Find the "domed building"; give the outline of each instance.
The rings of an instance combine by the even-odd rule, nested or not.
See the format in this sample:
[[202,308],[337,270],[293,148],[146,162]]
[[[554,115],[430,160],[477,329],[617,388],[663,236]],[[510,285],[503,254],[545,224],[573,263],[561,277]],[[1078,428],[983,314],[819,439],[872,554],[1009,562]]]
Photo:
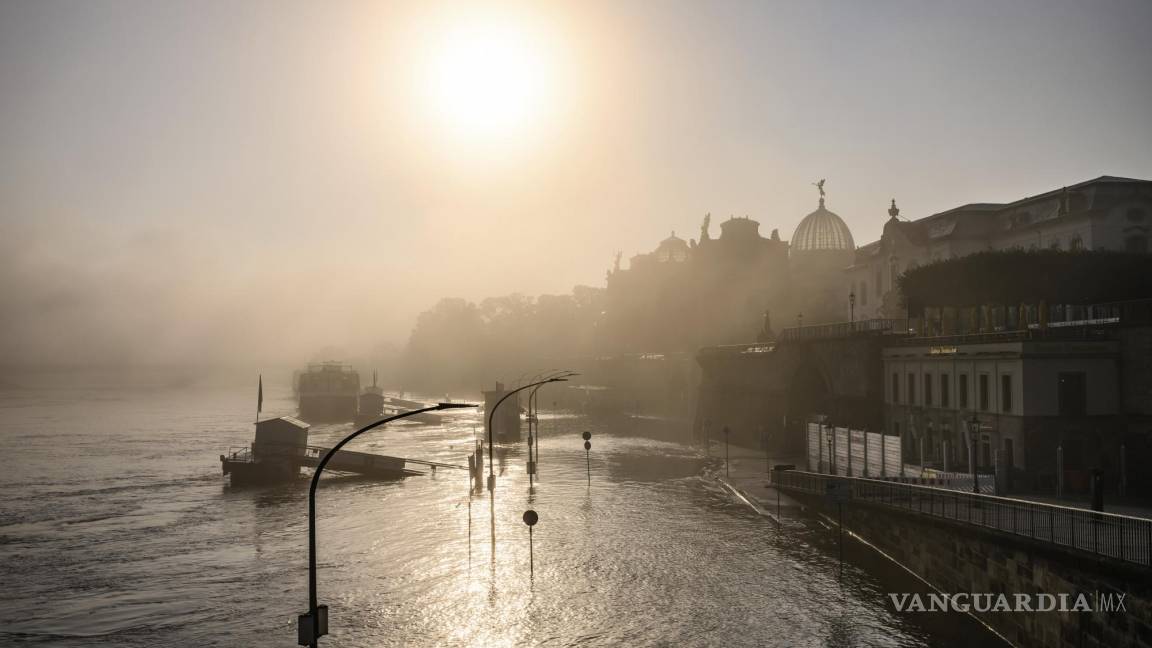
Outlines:
[[856,249],[852,233],[841,217],[827,208],[825,204],[824,179],[815,184],[820,192],[818,208],[800,221],[792,237],[789,253],[789,262],[793,293],[797,298],[797,307],[809,323],[848,320],[848,294],[839,295],[844,285],[844,271],[854,263]]
[[674,230],[670,237],[663,240],[654,252],[655,260],[659,262],[683,262],[688,260],[689,254],[689,245],[685,240],[677,236]]
[[821,196],[818,208],[806,216],[798,225],[791,240],[791,248],[794,253],[821,251],[846,251],[853,252],[855,248],[853,237],[848,227],[839,216],[825,207],[825,199]]

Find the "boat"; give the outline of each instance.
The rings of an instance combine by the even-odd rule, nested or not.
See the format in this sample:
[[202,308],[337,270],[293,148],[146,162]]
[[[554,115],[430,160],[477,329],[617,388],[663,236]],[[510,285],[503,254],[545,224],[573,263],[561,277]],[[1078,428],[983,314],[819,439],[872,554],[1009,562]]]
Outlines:
[[[230,449],[228,453],[219,455],[223,473],[235,487],[268,485],[295,481],[301,478],[301,468],[316,468],[331,451],[327,448],[308,445],[309,423],[287,416],[259,420],[263,402],[263,385],[261,376],[258,390],[254,441],[249,446]],[[433,471],[438,467],[465,469],[469,467],[437,462],[341,450],[332,454],[325,467],[327,471],[356,474],[379,479],[398,479],[424,473],[409,468],[408,464],[430,467]],[[365,390],[365,395],[378,394],[375,377],[371,388]],[[481,460],[473,455],[468,461],[474,467]]]
[[367,387],[359,394],[357,402],[357,413],[354,420],[355,426],[360,428],[384,417],[383,411],[385,400],[382,388],[377,385],[377,372],[373,370],[373,384]]
[[[302,478],[301,467],[315,468],[328,452],[328,448],[308,446],[309,424],[291,417],[279,417],[256,422],[255,440],[249,447],[231,450],[220,456],[223,473],[234,487],[261,486],[291,482]],[[342,450],[333,455],[326,467],[327,471],[356,474],[379,479],[396,479],[424,474],[406,467],[409,462],[434,467],[446,464]]]
[[299,418],[311,422],[335,422],[355,420],[358,410],[358,399],[360,391],[360,375],[348,365],[333,360],[321,363],[310,364],[306,371],[299,374],[297,381]]
[[280,417],[256,422],[255,437],[252,445],[239,449],[230,449],[228,454],[220,456],[223,474],[229,476],[232,486],[252,486],[288,482],[299,478],[302,458],[306,454],[309,425],[293,417]]

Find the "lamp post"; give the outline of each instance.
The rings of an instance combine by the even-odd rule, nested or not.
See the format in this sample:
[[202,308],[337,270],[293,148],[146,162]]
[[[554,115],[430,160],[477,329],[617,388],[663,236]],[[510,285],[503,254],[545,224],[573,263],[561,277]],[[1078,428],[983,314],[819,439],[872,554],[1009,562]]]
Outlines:
[[969,435],[969,461],[973,484],[973,494],[979,494],[979,489],[977,469],[977,461],[976,440],[980,427],[980,421],[974,413],[968,423]]
[[710,459],[711,456],[710,451],[710,432],[709,421],[705,420],[703,423],[704,432],[706,437],[705,442],[706,456]]
[[588,487],[590,488],[590,451],[591,445],[590,441],[592,434],[588,431],[583,431],[582,436],[584,441],[583,445],[586,452],[586,470]]
[[[535,394],[535,388],[530,394],[527,411],[528,429],[527,441],[528,451],[527,471],[530,481],[530,486],[533,485],[536,468],[533,455],[534,451],[533,447],[534,443],[533,432],[535,422],[533,412],[533,402],[532,398]],[[543,373],[538,373],[529,380],[535,381],[546,375]],[[520,382],[518,377],[516,385]]]
[[726,478],[730,476],[729,469],[729,440],[730,430],[728,426],[725,426],[723,431],[725,436],[725,464]]
[[854,309],[856,301],[855,293],[853,288],[849,295],[850,315],[850,323],[854,322]]
[[765,466],[766,474],[770,474],[770,464],[768,436],[767,427],[761,423],[761,433],[763,440],[765,456]]
[[[537,471],[538,467],[539,442],[538,435],[539,430],[537,393],[544,383],[535,386],[530,393],[529,400],[529,438],[528,442],[529,448],[529,469],[530,483],[532,482]],[[556,371],[544,375],[549,378],[568,378],[579,374],[566,370]],[[532,433],[535,428],[535,434]]]
[[533,539],[532,534],[533,528],[540,518],[535,510],[530,509],[525,511],[522,517],[523,521],[527,525],[529,533],[530,563],[530,578],[532,578],[534,574]]
[[475,407],[475,405],[463,403],[441,403],[432,406],[402,413],[376,421],[350,434],[328,451],[316,466],[311,480],[309,492],[309,612],[298,617],[298,643],[316,648],[320,636],[327,634],[327,606],[319,606],[317,600],[316,531],[316,493],[323,470],[334,455],[344,446],[362,433],[395,420],[431,411]]
[[553,377],[527,384],[510,391],[498,400],[487,414],[488,442],[489,466],[489,474],[487,482],[487,486],[488,490],[494,492],[495,482],[493,459],[493,431],[492,424],[493,416],[500,405],[509,397],[521,391],[552,382],[562,382],[567,380],[567,378],[578,374],[570,373],[560,377]]

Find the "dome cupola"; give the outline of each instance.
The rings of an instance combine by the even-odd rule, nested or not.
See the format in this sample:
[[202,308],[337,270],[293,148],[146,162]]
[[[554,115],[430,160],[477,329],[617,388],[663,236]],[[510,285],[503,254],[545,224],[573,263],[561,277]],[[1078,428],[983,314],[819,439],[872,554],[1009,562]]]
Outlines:
[[791,239],[791,248],[796,251],[851,251],[855,249],[853,237],[848,227],[838,215],[826,208],[823,188],[824,180],[816,184],[820,192],[819,207],[805,217],[798,225]]
[[654,252],[656,260],[660,262],[682,262],[687,260],[689,253],[689,246],[684,240],[677,236],[674,230],[670,237],[663,240]]

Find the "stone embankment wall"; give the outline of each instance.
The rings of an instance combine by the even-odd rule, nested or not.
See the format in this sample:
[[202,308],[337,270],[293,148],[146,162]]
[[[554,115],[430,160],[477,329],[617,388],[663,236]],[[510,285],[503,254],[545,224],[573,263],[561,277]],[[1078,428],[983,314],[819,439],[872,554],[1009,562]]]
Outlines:
[[[1016,645],[1027,647],[1128,647],[1152,648],[1152,568],[1100,557],[965,524],[936,519],[865,503],[844,504],[844,526],[946,594],[965,593],[1006,594],[1010,602],[1016,594],[1068,594],[1072,599],[1082,592],[1094,601],[1095,594],[1123,594],[1124,611],[1060,612],[990,612],[976,614],[980,619]],[[823,497],[790,492],[791,497],[835,520],[834,508]]]

